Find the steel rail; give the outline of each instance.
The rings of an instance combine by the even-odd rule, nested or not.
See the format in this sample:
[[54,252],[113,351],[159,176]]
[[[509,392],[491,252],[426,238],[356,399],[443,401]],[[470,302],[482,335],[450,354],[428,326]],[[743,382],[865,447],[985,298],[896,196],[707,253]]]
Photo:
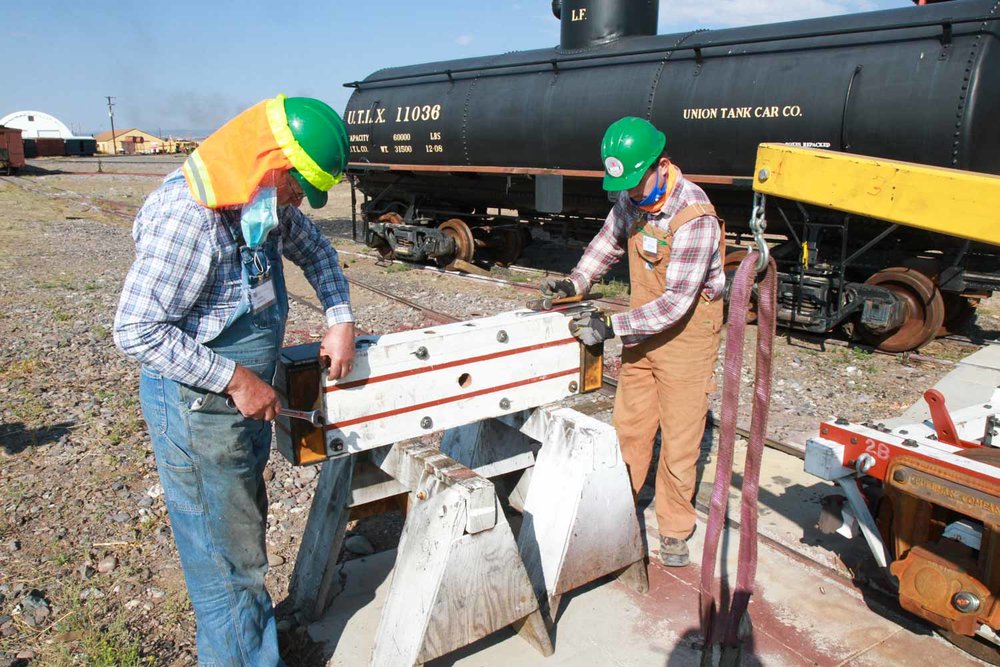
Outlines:
[[355,278],[347,277],[349,283],[378,294],[384,297],[407,306],[418,311],[426,318],[441,324],[447,324],[460,321],[459,319],[448,314],[439,312],[421,305],[392,293],[359,280]]

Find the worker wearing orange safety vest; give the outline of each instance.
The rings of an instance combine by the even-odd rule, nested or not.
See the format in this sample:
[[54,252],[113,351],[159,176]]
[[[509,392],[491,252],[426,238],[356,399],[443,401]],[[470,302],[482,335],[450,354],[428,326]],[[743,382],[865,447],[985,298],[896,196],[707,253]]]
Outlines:
[[354,328],[347,284],[332,245],[298,208],[304,196],[315,209],[326,204],[328,190],[340,180],[348,155],[346,129],[338,114],[320,100],[279,96],[247,109],[205,140],[146,200],[133,225],[136,257],[124,285],[115,322],[115,344],[141,363],[140,400],[148,427],[165,500],[196,618],[199,665],[280,665],[273,605],[263,584],[268,565],[265,536],[268,505],[263,473],[270,452],[271,424],[282,406],[272,384],[288,311],[282,260],[286,257],[300,266],[323,304],[328,326],[319,351],[332,379],[349,373],[354,354]]
[[625,254],[628,258],[631,293],[629,310],[609,316],[592,312],[575,317],[569,326],[572,333],[586,344],[599,344],[620,334],[624,346],[613,420],[636,497],[644,484],[652,457],[657,430],[661,433],[660,457],[656,467],[655,506],[660,536],[659,555],[664,566],[685,566],[690,562],[687,541],[695,527],[694,495],[697,463],[705,424],[709,393],[715,390],[714,376],[722,321],[724,235],[714,209],[702,189],[687,179],[665,153],[666,136],[643,118],[625,117],[610,125],[603,139],[604,188],[619,195],[602,228],[567,279],[547,279],[541,286],[543,294],[562,297],[585,293]]

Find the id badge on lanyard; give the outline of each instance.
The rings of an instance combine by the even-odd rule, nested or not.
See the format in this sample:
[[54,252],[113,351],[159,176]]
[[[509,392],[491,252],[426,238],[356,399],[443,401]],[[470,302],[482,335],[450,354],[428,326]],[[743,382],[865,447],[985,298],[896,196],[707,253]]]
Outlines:
[[273,280],[269,277],[262,282],[251,288],[250,295],[251,306],[254,312],[258,312],[266,309],[276,303],[276,295]]
[[273,280],[270,273],[270,262],[264,250],[260,247],[251,249],[244,247],[243,259],[249,275],[250,301],[253,312],[259,312],[268,308],[276,303],[276,294]]

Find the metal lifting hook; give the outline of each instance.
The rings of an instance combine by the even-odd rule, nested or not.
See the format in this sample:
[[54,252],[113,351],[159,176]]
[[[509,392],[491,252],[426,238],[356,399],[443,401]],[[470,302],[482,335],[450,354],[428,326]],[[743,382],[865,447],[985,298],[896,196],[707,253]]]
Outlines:
[[764,271],[768,264],[769,260],[769,248],[763,236],[767,226],[765,214],[766,202],[766,196],[760,193],[754,192],[753,206],[749,223],[750,229],[753,235],[755,246],[759,253],[756,264],[756,271],[759,273]]

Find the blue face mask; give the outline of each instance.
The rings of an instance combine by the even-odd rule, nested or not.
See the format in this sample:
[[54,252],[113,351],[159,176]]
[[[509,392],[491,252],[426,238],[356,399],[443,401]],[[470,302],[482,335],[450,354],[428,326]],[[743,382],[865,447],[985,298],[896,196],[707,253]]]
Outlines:
[[246,245],[251,248],[256,248],[264,241],[269,233],[278,225],[277,202],[277,187],[259,187],[250,201],[243,205],[241,215],[241,228]]
[[659,172],[657,169],[656,174],[656,182],[650,194],[640,201],[632,200],[639,206],[649,206],[660,200],[666,192],[667,180],[665,177],[661,183]]

